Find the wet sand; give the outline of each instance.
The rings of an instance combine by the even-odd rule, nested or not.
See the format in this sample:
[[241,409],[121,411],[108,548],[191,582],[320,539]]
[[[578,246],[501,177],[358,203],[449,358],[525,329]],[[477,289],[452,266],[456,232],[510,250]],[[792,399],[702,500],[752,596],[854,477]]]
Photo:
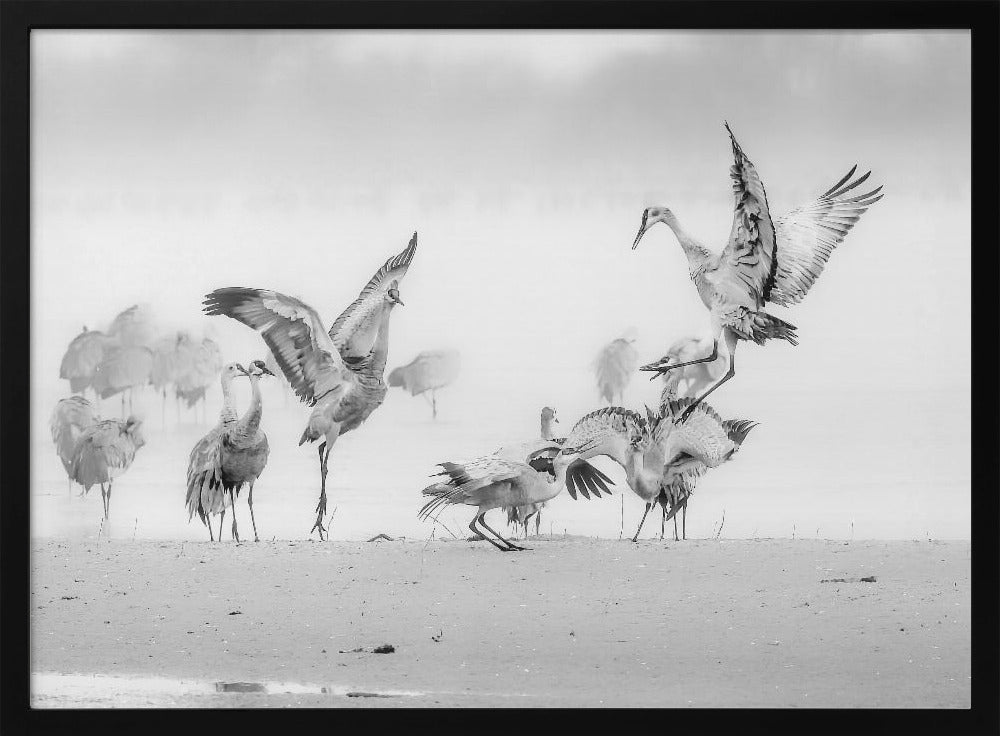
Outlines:
[[[32,704],[37,707],[477,706],[800,707],[970,707],[970,547],[969,542],[798,540],[621,541],[570,536],[530,540],[531,552],[502,554],[486,544],[456,541],[208,543],[204,542],[35,540],[32,544]],[[132,687],[114,679],[58,677],[64,674],[122,676]],[[215,692],[217,682],[253,684],[226,688],[258,692]],[[393,644],[393,653],[371,653],[381,644]]]

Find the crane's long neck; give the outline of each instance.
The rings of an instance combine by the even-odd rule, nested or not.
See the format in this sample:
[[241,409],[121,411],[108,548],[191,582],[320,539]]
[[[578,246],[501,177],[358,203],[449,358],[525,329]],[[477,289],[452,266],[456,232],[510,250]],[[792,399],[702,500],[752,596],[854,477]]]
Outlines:
[[384,311],[379,329],[372,351],[372,371],[380,377],[383,374],[387,360],[389,335],[389,324],[393,305],[389,304]]
[[703,267],[711,253],[695,239],[685,231],[672,211],[668,210],[662,215],[662,220],[674,233],[688,260],[690,273],[693,273]]
[[223,422],[234,421],[238,418],[232,393],[231,385],[232,381],[231,377],[225,376],[222,381],[223,405],[220,414],[220,418]]
[[554,430],[552,418],[543,416],[541,419],[540,435],[542,439],[549,440],[554,439],[556,435]]
[[259,426],[262,414],[262,405],[260,389],[259,388],[260,376],[256,374],[250,376],[252,395],[250,404],[242,418],[239,421],[239,430],[248,434],[255,434]]

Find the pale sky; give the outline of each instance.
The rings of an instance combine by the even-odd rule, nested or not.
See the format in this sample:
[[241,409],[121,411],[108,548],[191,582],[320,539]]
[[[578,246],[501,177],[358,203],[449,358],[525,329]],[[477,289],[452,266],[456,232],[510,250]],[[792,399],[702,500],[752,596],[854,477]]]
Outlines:
[[562,370],[588,364],[600,345],[635,326],[643,360],[657,359],[677,336],[706,333],[709,318],[687,276],[684,254],[665,225],[648,232],[637,252],[629,250],[645,206],[667,204],[691,233],[713,248],[722,248],[733,221],[726,119],[764,180],[773,216],[814,199],[857,163],[886,194],[849,234],[802,305],[770,311],[798,326],[801,344],[740,345],[737,379],[718,393],[720,402],[738,406],[741,391],[758,394],[799,389],[830,391],[952,390],[965,409],[970,382],[970,39],[968,33],[380,32],[32,31],[32,259],[33,375],[35,386],[57,388],[59,358],[82,324],[103,329],[120,309],[145,300],[169,327],[213,325],[225,351],[243,361],[261,344],[251,331],[231,320],[200,318],[200,300],[214,287],[238,285],[274,288],[304,298],[330,323],[386,258],[402,249],[415,229],[420,243],[392,323],[390,368],[425,348],[460,348],[467,371],[490,372],[545,386],[558,384]]

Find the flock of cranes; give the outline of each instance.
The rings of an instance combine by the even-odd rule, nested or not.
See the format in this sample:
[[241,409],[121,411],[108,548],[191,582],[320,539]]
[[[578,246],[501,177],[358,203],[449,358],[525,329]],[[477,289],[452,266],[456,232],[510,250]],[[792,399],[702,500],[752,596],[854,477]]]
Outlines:
[[[726,124],[734,157],[731,173],[735,202],[731,234],[722,252],[713,253],[684,231],[667,207],[647,207],[632,249],[658,221],[670,226],[687,257],[690,275],[710,316],[711,337],[678,339],[661,359],[640,367],[634,336],[628,334],[606,346],[593,362],[600,395],[609,405],[582,416],[562,439],[555,435],[556,409],[542,407],[539,437],[468,461],[441,461],[439,479],[421,491],[426,500],[417,517],[431,519],[447,506],[463,505],[476,508],[468,528],[503,552],[526,549],[497,533],[484,519],[495,508],[526,534],[532,517],[538,534],[543,507],[565,487],[572,498],[608,495],[615,482],[589,461],[603,455],[623,468],[626,484],[646,505],[632,540],[636,541],[651,508],[661,505],[663,527],[681,511],[685,538],[687,505],[701,475],[733,458],[757,423],[746,419],[722,419],[704,399],[735,375],[734,354],[738,341],[780,339],[797,344],[796,327],[762,310],[767,303],[789,306],[801,301],[819,275],[831,253],[870,206],[881,198],[880,188],[851,196],[871,173],[853,179],[856,167],[814,201],[772,221],[762,180]],[[399,289],[417,249],[417,232],[404,249],[387,260],[327,330],[318,312],[302,300],[266,288],[222,287],[205,296],[203,312],[231,318],[258,332],[269,350],[268,360],[223,364],[218,347],[209,337],[197,342],[182,332],[154,339],[151,321],[137,305],[119,315],[106,333],[86,330],[72,341],[59,371],[77,394],[91,389],[98,400],[122,393],[122,419],[103,420],[83,395],[60,400],[51,416],[52,439],[69,478],[85,488],[100,484],[107,519],[113,478],[127,470],[143,442],[140,419],[125,416],[125,394],[150,384],[163,396],[165,421],[167,386],[173,386],[176,401],[195,405],[215,379],[221,382],[223,404],[218,423],[195,445],[189,456],[185,501],[190,520],[197,516],[215,540],[211,520],[218,515],[221,542],[225,515],[246,486],[255,541],[259,539],[253,511],[253,489],[268,461],[268,439],[260,427],[263,408],[259,384],[264,376],[279,375],[311,411],[298,443],[318,443],[319,493],[312,529],[324,540],[330,456],[339,437],[359,427],[384,401],[389,385],[426,397],[437,416],[436,391],[456,379],[460,359],[455,351],[427,351],[385,376],[391,314],[402,302]],[[637,369],[665,377],[659,406],[641,413],[624,407],[624,391]],[[240,417],[231,398],[233,381],[248,378],[253,397]],[[234,510],[231,537],[240,541]]]

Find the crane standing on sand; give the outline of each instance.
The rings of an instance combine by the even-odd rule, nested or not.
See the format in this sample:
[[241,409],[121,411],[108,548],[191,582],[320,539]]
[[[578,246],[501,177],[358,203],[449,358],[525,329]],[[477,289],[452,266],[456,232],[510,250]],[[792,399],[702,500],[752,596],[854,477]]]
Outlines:
[[90,402],[81,396],[73,396],[59,400],[54,408],[50,421],[50,427],[52,439],[69,480],[69,493],[72,494],[73,472],[73,459],[76,446],[84,430],[98,422],[99,418]]
[[[239,539],[235,507],[235,499],[244,485],[249,484],[248,501],[256,543],[259,539],[255,521],[252,499],[254,484],[266,466],[269,450],[266,434],[260,428],[262,405],[259,382],[262,375],[273,375],[260,360],[251,361],[249,371],[236,362],[225,366],[221,372],[223,403],[219,424],[197,443],[190,454],[187,478],[186,506],[189,512],[189,521],[196,513],[209,530],[210,540],[214,541],[210,521],[211,514],[220,514],[219,542],[221,541],[225,509],[232,506],[232,537],[239,543]],[[231,389],[232,381],[239,375],[250,376],[252,395],[250,404],[243,417],[237,417]]]
[[83,486],[85,495],[96,484],[101,485],[104,520],[108,520],[113,481],[130,468],[137,452],[145,443],[141,430],[141,420],[131,415],[127,420],[109,419],[96,422],[82,431],[74,449],[71,468],[71,479]]
[[630,334],[614,340],[602,348],[594,360],[593,366],[600,398],[612,405],[617,400],[624,403],[624,391],[630,382],[639,365],[638,353],[634,345],[636,339]]
[[387,260],[363,288],[358,297],[334,322],[328,333],[324,332],[321,318],[313,308],[299,300],[271,290],[237,287],[217,289],[206,296],[204,311],[210,315],[226,315],[260,332],[297,396],[314,408],[298,444],[323,440],[318,448],[321,477],[321,490],[313,528],[323,540],[325,531],[323,521],[326,511],[326,484],[329,455],[338,437],[360,426],[383,401],[387,390],[383,377],[388,351],[389,320],[394,306],[402,303],[397,286],[405,275],[417,247],[417,236],[415,232],[406,248],[399,254]]
[[436,391],[454,381],[458,374],[460,362],[459,352],[452,350],[435,350],[421,352],[409,364],[395,368],[388,375],[387,382],[389,387],[400,387],[410,392],[411,396],[422,395],[430,403],[432,410],[432,418],[436,419],[437,414],[436,401]]
[[772,221],[764,188],[754,166],[744,153],[727,125],[735,161],[731,169],[735,199],[733,224],[728,243],[720,253],[713,253],[684,231],[671,211],[663,206],[646,208],[632,248],[636,248],[644,234],[657,222],[664,222],[675,234],[688,259],[690,276],[710,314],[713,345],[711,354],[697,360],[673,364],[664,358],[639,369],[663,373],[684,366],[717,360],[720,335],[726,344],[729,370],[686,410],[685,418],[691,415],[697,404],[734,375],[734,354],[738,340],[751,340],[762,345],[767,339],[782,339],[796,345],[797,339],[794,326],[761,310],[768,301],[788,307],[802,300],[820,274],[830,255],[869,207],[880,199],[881,187],[857,196],[844,196],[868,179],[870,172],[851,182],[856,166],[815,201],[792,211],[782,218]]

